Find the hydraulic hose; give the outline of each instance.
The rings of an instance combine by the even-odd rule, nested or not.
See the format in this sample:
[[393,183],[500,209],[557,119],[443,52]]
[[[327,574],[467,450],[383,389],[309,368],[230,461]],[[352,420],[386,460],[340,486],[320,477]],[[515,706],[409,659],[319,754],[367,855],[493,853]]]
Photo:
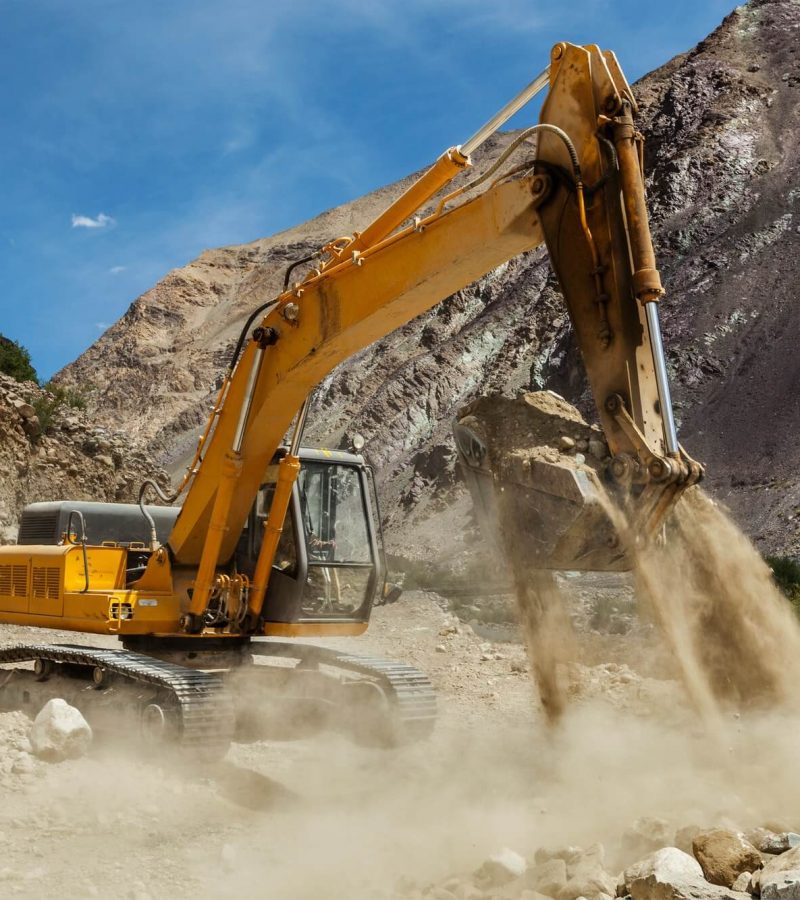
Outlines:
[[574,144],[565,131],[557,126],[547,123],[541,123],[526,129],[512,141],[499,157],[487,170],[474,180],[445,196],[439,203],[436,210],[437,215],[441,213],[445,205],[453,199],[479,186],[493,176],[522,143],[535,133],[545,131],[555,134],[564,144],[570,157],[576,186],[581,193],[583,188],[579,159]]

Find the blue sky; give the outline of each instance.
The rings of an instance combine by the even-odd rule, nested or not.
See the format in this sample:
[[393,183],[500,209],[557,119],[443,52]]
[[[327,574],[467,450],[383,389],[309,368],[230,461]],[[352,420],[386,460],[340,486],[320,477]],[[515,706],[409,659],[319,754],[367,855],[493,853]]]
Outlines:
[[[598,43],[616,51],[631,81],[702,39],[733,7],[731,0],[682,0],[648,5],[634,0],[540,0],[407,0],[403,2],[228,0],[0,0],[0,77],[4,126],[0,146],[0,265],[4,277],[0,299],[0,332],[26,345],[44,379],[77,356],[144,291],[170,269],[188,262],[205,248],[245,242],[274,233],[426,165],[446,147],[462,141],[546,65],[550,46],[558,40]],[[532,121],[523,111],[512,125]]]

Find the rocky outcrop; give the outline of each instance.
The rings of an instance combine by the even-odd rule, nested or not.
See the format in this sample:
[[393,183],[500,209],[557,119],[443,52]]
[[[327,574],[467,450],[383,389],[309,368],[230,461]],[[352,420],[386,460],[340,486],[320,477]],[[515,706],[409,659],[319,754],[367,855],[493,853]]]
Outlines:
[[154,477],[166,486],[168,478],[152,461],[137,442],[119,427],[113,429],[92,423],[79,395],[46,390],[31,382],[20,383],[0,374],[0,544],[15,541],[19,516],[24,505],[35,501],[64,499],[132,502],[137,499],[139,486],[145,477]]
[[[800,95],[800,54],[796,54],[800,7],[794,0],[755,0],[735,10],[709,38],[643,79],[635,88],[641,107],[654,235],[668,293],[662,309],[682,438],[692,454],[707,464],[710,486],[763,548],[776,552],[800,552],[800,482],[795,461],[800,422],[798,337],[795,286],[800,278],[800,153],[795,112]],[[589,416],[592,411],[574,342],[543,249],[514,260],[342,365],[317,391],[311,439],[329,445],[345,445],[353,430],[363,433],[382,485],[384,512],[399,550],[415,540],[406,526],[437,515],[459,490],[449,429],[454,411],[482,392],[507,395],[548,386],[571,399]],[[245,246],[208,251],[192,264],[173,272],[135,302],[121,320],[60,376],[60,381],[87,391],[92,419],[104,427],[120,426],[177,470],[193,446],[198,425],[207,415],[210,395],[247,313],[279,289],[286,266],[329,239],[362,226],[407,184],[405,180],[280,234]],[[499,135],[478,161],[479,169],[496,158],[511,136]]]

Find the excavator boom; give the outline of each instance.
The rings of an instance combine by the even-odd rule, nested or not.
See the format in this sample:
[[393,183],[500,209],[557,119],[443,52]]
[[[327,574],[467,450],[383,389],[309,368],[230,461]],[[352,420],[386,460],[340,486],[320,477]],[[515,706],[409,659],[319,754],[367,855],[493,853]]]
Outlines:
[[[138,508],[118,504],[36,503],[24,511],[19,546],[0,548],[0,622],[119,635],[125,650],[101,651],[86,647],[27,645],[2,650],[0,664],[35,660],[35,669],[13,672],[22,700],[30,696],[30,682],[78,683],[75,694],[85,699],[87,679],[101,692],[128,689],[141,707],[142,729],[223,750],[233,727],[229,683],[240,700],[246,692],[234,674],[246,658],[297,659],[297,668],[257,666],[259,684],[272,684],[285,707],[296,710],[312,702],[327,715],[345,698],[358,701],[355,723],[363,722],[365,700],[381,734],[414,740],[432,728],[436,702],[426,676],[410,667],[277,641],[253,642],[253,638],[361,634],[386,580],[370,470],[359,455],[300,448],[310,393],[339,363],[511,259],[545,243],[563,291],[612,457],[603,467],[561,467],[546,458],[504,471],[476,418],[463,417],[456,430],[457,447],[478,499],[501,495],[518,506],[512,535],[490,525],[518,555],[528,553],[538,567],[621,567],[609,510],[602,502],[605,485],[642,535],[653,534],[680,493],[703,473],[677,443],[658,317],[661,288],[648,225],[635,99],[613,55],[596,47],[557,44],[548,68],[463,145],[451,148],[362,232],[338,238],[322,247],[305,275],[254,312],[242,332],[194,459],[171,503],[185,492],[182,507],[145,507],[145,483]],[[492,166],[429,205],[451,181],[472,166],[470,156],[514,111],[547,86],[539,123],[516,136]]]

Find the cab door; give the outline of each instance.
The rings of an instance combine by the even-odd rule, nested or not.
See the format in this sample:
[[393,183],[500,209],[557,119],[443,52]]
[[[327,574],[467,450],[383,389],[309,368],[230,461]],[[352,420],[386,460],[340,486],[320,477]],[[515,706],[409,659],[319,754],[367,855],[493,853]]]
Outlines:
[[[376,594],[382,589],[384,573],[367,492],[370,488],[365,465],[317,458],[309,460],[301,458],[301,470],[296,483],[283,535],[276,554],[265,605],[265,618],[270,621],[295,622],[367,621]],[[265,485],[259,505],[267,516],[274,486]]]

